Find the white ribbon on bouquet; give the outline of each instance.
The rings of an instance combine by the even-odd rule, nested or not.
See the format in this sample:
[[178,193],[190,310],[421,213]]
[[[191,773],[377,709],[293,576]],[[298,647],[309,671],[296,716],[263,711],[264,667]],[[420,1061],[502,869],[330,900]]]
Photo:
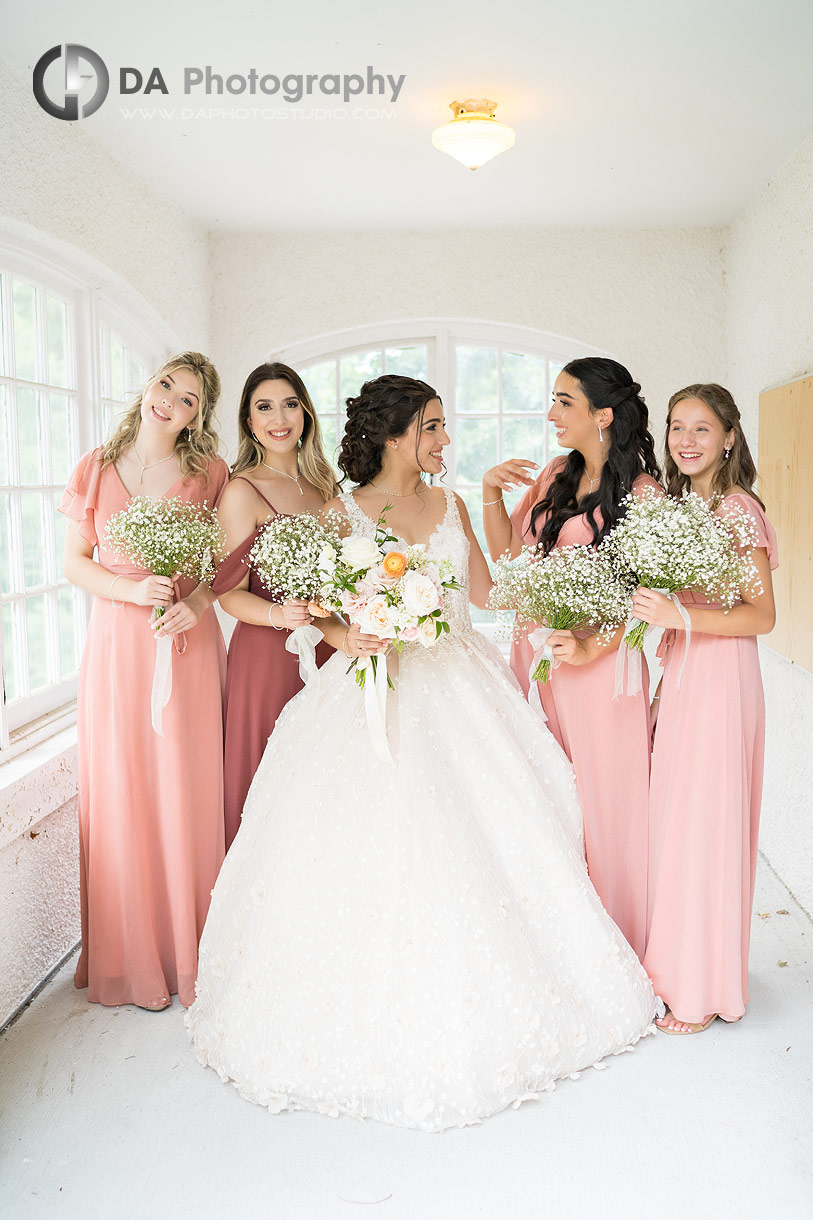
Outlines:
[[[628,646],[625,641],[626,636],[633,625],[641,621],[632,614],[624,627],[624,640],[617,651],[613,700],[625,693],[631,696],[637,695],[642,690],[642,651]],[[676,688],[679,689],[689,649],[691,637],[691,621],[688,611],[679,600],[676,594],[664,589],[652,589],[665,596],[676,606],[682,619],[685,639],[683,658],[676,682]],[[644,636],[648,635],[652,627],[648,624]],[[626,690],[624,682],[626,661]]]
[[549,638],[556,629],[544,627],[538,627],[528,635],[527,639],[533,650],[533,656],[529,671],[529,686],[528,701],[530,705],[536,709],[546,723],[547,717],[540,699],[538,687],[538,681],[534,679],[533,675],[541,661],[545,659],[550,661],[552,670],[558,667],[562,662],[554,655],[552,647],[549,643]]
[[151,697],[151,725],[157,735],[164,737],[162,718],[164,709],[168,704],[172,691],[172,660],[173,648],[181,655],[186,651],[186,637],[184,632],[180,632],[173,636],[157,636],[155,640],[156,652]]
[[388,692],[388,670],[386,653],[372,657],[358,658],[357,667],[365,672],[364,695],[365,711],[368,729],[375,755],[383,762],[392,764],[393,760],[388,744],[386,724],[386,707]]
[[299,673],[303,684],[307,685],[310,680],[318,677],[318,668],[315,657],[316,645],[325,638],[321,630],[312,625],[304,625],[291,631],[285,643],[285,650],[299,658]]

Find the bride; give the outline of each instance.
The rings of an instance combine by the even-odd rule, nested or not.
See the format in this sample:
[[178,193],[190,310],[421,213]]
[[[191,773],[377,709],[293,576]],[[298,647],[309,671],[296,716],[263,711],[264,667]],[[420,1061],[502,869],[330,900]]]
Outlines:
[[[660,1009],[638,960],[599,902],[585,870],[578,800],[570,764],[551,734],[545,733],[496,650],[471,624],[466,591],[448,594],[443,607],[452,630],[434,649],[405,648],[388,702],[387,727],[394,765],[379,761],[371,748],[361,691],[348,671],[348,657],[367,656],[385,646],[351,626],[342,647],[281,714],[247,798],[242,825],[217,881],[201,943],[197,998],[185,1019],[198,1056],[250,1100],[276,1112],[301,1109],[369,1118],[428,1131],[469,1124],[552,1089],[555,1082],[637,1042]],[[462,502],[452,491],[426,486],[421,476],[442,473],[442,449],[449,444],[439,398],[425,382],[383,375],[350,400],[339,465],[357,488],[333,502],[355,532],[371,537],[386,506],[389,531],[405,544],[425,543],[431,556],[448,558],[474,604],[483,606],[492,580]]]

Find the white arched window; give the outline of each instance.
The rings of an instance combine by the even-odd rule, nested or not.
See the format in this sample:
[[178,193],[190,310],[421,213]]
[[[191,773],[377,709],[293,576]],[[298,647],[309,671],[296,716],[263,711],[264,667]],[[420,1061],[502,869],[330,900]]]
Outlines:
[[66,519],[56,510],[67,480],[80,455],[100,442],[123,405],[144,383],[146,367],[156,359],[158,346],[128,324],[101,292],[55,262],[11,244],[0,246],[0,659],[4,696],[0,710],[0,752],[7,753],[16,741],[33,742],[32,725],[52,732],[55,717],[75,699],[80,659],[89,609],[89,597],[66,582],[61,568]]
[[[451,444],[446,452],[447,472],[444,482],[463,496],[483,549],[481,478],[486,469],[509,457],[528,458],[543,466],[559,452],[554,431],[546,417],[556,376],[566,362],[580,356],[606,354],[577,342],[525,328],[465,319],[429,319],[387,323],[327,334],[286,348],[274,356],[300,372],[317,409],[330,454],[335,452],[345,424],[344,400],[356,394],[364,381],[386,373],[398,373],[428,381],[442,397]],[[510,509],[520,493],[505,499]]]

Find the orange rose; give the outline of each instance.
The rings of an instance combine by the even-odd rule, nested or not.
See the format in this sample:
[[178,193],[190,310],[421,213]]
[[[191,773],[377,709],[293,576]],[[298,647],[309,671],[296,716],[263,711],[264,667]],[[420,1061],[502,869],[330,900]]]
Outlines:
[[407,563],[406,557],[403,553],[396,551],[391,551],[384,557],[382,565],[386,574],[390,577],[395,578],[399,577],[406,571]]

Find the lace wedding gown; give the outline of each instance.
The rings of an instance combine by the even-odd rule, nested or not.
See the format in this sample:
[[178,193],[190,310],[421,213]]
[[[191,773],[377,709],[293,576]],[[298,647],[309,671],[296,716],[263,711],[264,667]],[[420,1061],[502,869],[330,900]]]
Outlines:
[[[339,652],[285,708],[272,735],[246,801],[242,825],[215,887],[201,944],[197,999],[185,1018],[197,1055],[250,1100],[275,1112],[300,1109],[370,1118],[427,1131],[469,1124],[553,1088],[554,1082],[634,1044],[650,1027],[659,1005],[640,963],[602,907],[588,879],[583,853],[580,813],[572,771],[562,750],[524,699],[496,649],[472,628],[465,591],[446,600],[451,633],[430,651],[415,645],[404,650],[387,711],[392,766],[372,754],[362,695]],[[451,560],[461,585],[467,581],[468,545],[451,491],[444,519],[428,542],[428,552]],[[350,496],[343,497],[354,530],[372,537],[376,528]]]

